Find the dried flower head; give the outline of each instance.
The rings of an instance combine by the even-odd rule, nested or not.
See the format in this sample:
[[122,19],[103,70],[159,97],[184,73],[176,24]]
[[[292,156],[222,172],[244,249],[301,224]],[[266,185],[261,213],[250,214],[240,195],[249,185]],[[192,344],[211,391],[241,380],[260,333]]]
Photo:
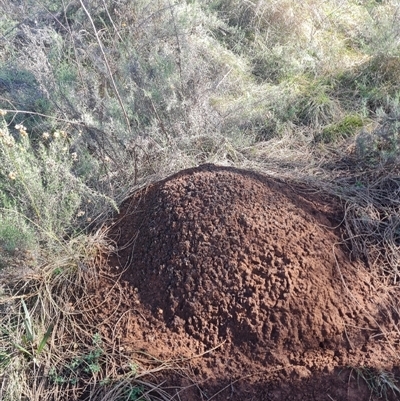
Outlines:
[[48,140],[50,138],[50,134],[48,132],[44,132],[42,135],[43,140]]
[[9,179],[11,180],[15,180],[17,175],[15,172],[10,172],[8,175]]
[[26,127],[22,124],[17,124],[16,126],[15,124],[15,129],[19,130],[19,131],[23,130],[21,131],[26,131]]
[[7,134],[4,138],[4,144],[9,147],[11,148],[12,147],[16,144],[15,143],[14,137],[10,136],[12,135]]
[[53,138],[56,139],[58,139],[60,136],[60,132],[59,131],[55,131],[53,134]]
[[0,109],[0,116],[3,117],[7,114],[7,111]]
[[16,128],[19,132],[21,136],[26,137],[28,136],[27,131],[25,126],[21,124],[17,124],[16,126],[15,124],[15,130]]
[[81,217],[86,213],[84,211],[80,210],[79,210],[77,214],[77,217]]

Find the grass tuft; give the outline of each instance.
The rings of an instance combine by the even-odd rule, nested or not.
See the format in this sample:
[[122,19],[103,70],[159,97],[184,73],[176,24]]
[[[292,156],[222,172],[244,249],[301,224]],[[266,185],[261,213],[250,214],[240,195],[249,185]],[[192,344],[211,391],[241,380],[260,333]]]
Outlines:
[[366,367],[361,367],[357,368],[353,368],[357,375],[357,380],[363,380],[367,385],[372,394],[380,398],[385,398],[383,399],[388,400],[388,395],[392,394],[395,396],[400,394],[400,388],[396,385],[397,381],[395,379],[393,374],[384,370],[380,370],[372,368]]

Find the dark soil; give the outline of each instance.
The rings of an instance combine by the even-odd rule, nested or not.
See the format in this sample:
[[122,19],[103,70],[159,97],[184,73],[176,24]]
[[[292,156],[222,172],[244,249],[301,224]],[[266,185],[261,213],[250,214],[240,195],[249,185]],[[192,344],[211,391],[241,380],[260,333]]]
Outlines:
[[171,386],[188,386],[178,394],[181,400],[370,400],[371,392],[362,380],[356,382],[358,370],[343,368],[365,366],[381,369],[392,370],[397,361],[396,346],[390,346],[385,334],[393,330],[395,316],[385,308],[391,291],[375,285],[375,279],[360,262],[350,260],[348,250],[343,246],[338,223],[341,219],[340,207],[332,201],[298,188],[294,188],[252,172],[210,165],[205,165],[198,168],[186,170],[137,192],[123,204],[110,235],[118,247],[118,254],[110,257],[111,273],[122,273],[117,287],[113,278],[102,280],[98,293],[107,306],[98,309],[103,336],[119,335],[123,350],[142,351],[185,368],[182,374],[164,372],[162,378]]

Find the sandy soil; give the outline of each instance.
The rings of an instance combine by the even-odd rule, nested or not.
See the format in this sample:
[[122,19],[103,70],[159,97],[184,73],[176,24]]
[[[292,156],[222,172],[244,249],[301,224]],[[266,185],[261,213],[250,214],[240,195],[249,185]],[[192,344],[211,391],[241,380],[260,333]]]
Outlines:
[[[186,170],[137,192],[123,204],[110,233],[110,238],[118,244],[118,255],[110,255],[110,269],[97,285],[93,299],[98,301],[97,312],[103,337],[117,336],[120,340],[119,347],[129,352],[143,352],[182,368],[178,371],[164,371],[160,376],[178,400],[344,400],[353,401],[375,399],[355,368],[362,366],[393,371],[398,363],[397,333],[388,340],[388,334],[397,331],[398,314],[388,308],[395,290],[379,285],[376,278],[358,261],[351,261],[348,250],[342,244],[340,228],[340,206],[305,189],[295,188],[252,172],[210,165],[204,165],[194,169]],[[387,399],[397,399],[390,392]]]

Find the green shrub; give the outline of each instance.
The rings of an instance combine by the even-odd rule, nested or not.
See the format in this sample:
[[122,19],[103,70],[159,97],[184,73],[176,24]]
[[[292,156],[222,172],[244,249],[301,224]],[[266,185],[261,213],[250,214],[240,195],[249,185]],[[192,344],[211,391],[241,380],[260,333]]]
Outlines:
[[29,112],[45,114],[49,114],[51,110],[51,105],[45,94],[41,88],[39,83],[32,72],[28,70],[15,65],[11,65],[7,64],[0,65],[0,85],[3,95],[0,100],[0,109],[10,109],[10,105],[18,110],[24,111],[23,113],[19,113],[11,119],[8,115],[6,119],[14,124],[23,123],[30,132],[37,133],[40,128],[45,121],[42,117],[36,114],[31,114]]
[[0,248],[9,253],[13,253],[17,250],[25,250],[33,248],[36,244],[36,238],[34,230],[32,228],[24,218],[24,217],[14,212],[7,212],[7,210],[0,213]]
[[41,140],[33,146],[28,133],[23,125],[16,125],[16,132],[12,134],[3,118],[0,130],[0,163],[2,167],[0,174],[0,207],[9,217],[11,213],[17,214],[16,227],[7,226],[8,237],[11,242],[13,230],[17,230],[23,220],[31,228],[26,233],[34,230],[42,240],[52,241],[61,239],[75,227],[84,227],[87,220],[95,217],[93,207],[97,207],[112,203],[111,200],[89,188],[82,177],[75,175],[73,171],[78,158],[77,153],[70,151],[70,139],[66,131],[55,131],[51,134],[43,133]]

